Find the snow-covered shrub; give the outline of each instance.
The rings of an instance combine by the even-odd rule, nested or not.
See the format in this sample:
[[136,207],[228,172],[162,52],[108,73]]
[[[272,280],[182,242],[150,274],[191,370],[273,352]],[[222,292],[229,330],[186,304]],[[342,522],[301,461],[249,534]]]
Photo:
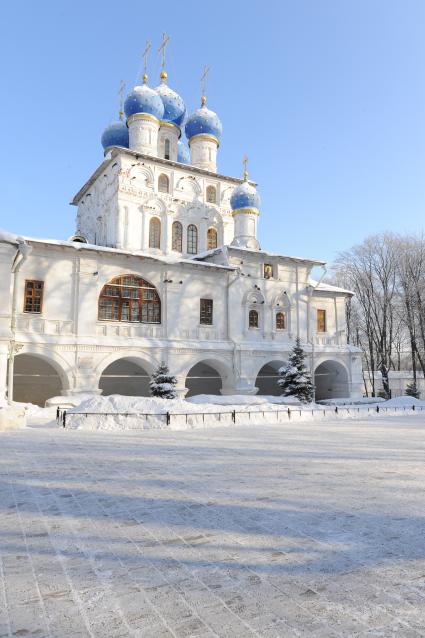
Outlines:
[[164,362],[158,366],[157,370],[153,373],[150,384],[150,388],[151,396],[168,399],[172,399],[176,398],[175,386],[177,382],[176,377],[170,374],[168,367]]
[[279,373],[280,377],[277,382],[282,391],[282,396],[293,396],[298,398],[301,402],[305,403],[312,402],[314,395],[314,387],[311,376],[304,364],[305,354],[298,337],[296,343],[292,351],[287,364],[279,369]]

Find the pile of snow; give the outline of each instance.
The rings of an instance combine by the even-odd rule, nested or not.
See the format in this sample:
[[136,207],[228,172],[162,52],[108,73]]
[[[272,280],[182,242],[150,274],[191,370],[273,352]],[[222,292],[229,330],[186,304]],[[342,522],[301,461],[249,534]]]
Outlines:
[[65,409],[76,407],[84,401],[97,396],[92,393],[82,393],[77,395],[63,396],[56,396],[51,398],[46,401],[46,408],[55,407],[59,407]]
[[[92,396],[84,401],[78,406],[67,411],[66,427],[91,430],[148,429],[170,427],[174,429],[184,429],[203,424],[203,414],[209,414],[212,421],[216,420],[218,425],[231,422],[231,415],[233,411],[242,412],[259,413],[263,411],[276,413],[284,405],[288,404],[288,399],[283,397],[271,397],[275,403],[271,403],[266,397],[257,397],[242,395],[224,397],[213,395],[199,395],[188,400],[180,399],[166,399],[151,397],[137,397],[118,395]],[[177,416],[182,414],[183,419],[173,418],[168,427],[166,419],[167,413]],[[289,404],[299,406],[299,402],[292,399]],[[193,415],[193,418],[186,419],[185,415]],[[240,403],[235,403],[235,399],[240,400]]]
[[295,397],[290,397],[266,395],[214,395],[200,394],[186,399],[186,402],[201,404],[210,404],[231,406],[250,405],[280,404],[289,405],[300,405],[299,399]]
[[404,407],[408,408],[413,406],[418,407],[425,407],[425,401],[409,396],[399,396],[401,397],[396,397],[392,399],[385,401],[385,407]]
[[0,432],[5,430],[16,429],[22,428],[26,426],[26,420],[27,414],[25,408],[17,404],[13,405],[8,405],[3,402],[0,408]]
[[39,406],[35,404],[30,403],[12,402],[11,406],[16,408],[25,410],[27,417],[31,418],[36,417],[41,417],[50,416],[54,417],[56,413],[56,409],[51,409],[53,408],[48,409]]
[[323,405],[338,406],[361,405],[373,405],[387,401],[383,398],[379,397],[363,397],[359,398],[342,398],[326,399],[317,401],[318,404]]
[[22,237],[13,233],[12,233],[0,228],[0,242],[4,242],[14,244],[24,241]]
[[[67,411],[66,427],[90,430],[126,430],[169,429],[180,430],[207,427],[240,425],[281,424],[289,421],[320,420],[334,418],[336,413],[339,419],[353,418],[354,414],[349,405],[335,413],[335,403],[331,405],[302,404],[286,397],[274,397],[238,395],[229,396],[201,395],[187,399],[167,399],[152,397],[136,397],[117,395],[108,396],[90,396],[79,405]],[[390,408],[407,408],[425,406],[425,402],[409,397],[402,397],[389,401],[379,401],[379,405]],[[372,418],[380,416],[384,411],[368,413],[369,400],[358,405],[359,411],[355,416],[367,415]]]

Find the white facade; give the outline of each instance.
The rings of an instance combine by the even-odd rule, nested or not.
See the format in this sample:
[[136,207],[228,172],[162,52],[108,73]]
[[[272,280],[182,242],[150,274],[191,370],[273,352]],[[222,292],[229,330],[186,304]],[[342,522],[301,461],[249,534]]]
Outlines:
[[[87,242],[46,240],[0,235],[0,293],[3,301],[0,319],[0,393],[7,396],[8,384],[15,400],[41,402],[56,394],[101,393],[148,394],[148,377],[162,360],[177,377],[180,396],[199,393],[277,394],[276,375],[299,336],[308,355],[308,365],[315,376],[318,399],[330,396],[362,396],[361,352],[346,344],[345,303],[348,292],[310,280],[311,270],[324,262],[271,254],[260,249],[256,238],[258,213],[249,208],[232,211],[229,197],[242,180],[216,173],[217,142],[205,135],[191,138],[192,165],[176,162],[179,128],[154,119],[132,115],[128,120],[130,149],[115,147],[108,149],[104,161],[72,201],[78,207],[76,234]],[[140,315],[108,319],[101,315],[99,299],[107,284],[124,276],[140,278],[156,289],[161,313],[149,322]],[[28,302],[28,282],[42,282],[42,301],[38,309]],[[210,315],[201,319],[201,300],[206,300]],[[325,323],[318,326],[318,310]]]

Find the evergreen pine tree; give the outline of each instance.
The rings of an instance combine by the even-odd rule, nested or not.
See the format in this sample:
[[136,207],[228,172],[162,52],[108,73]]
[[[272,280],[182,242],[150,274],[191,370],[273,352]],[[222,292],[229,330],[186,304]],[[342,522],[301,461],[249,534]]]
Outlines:
[[292,351],[288,361],[279,371],[280,378],[277,382],[281,389],[283,396],[293,396],[298,398],[301,402],[305,403],[312,402],[314,395],[314,386],[312,382],[311,375],[306,368],[304,364],[304,360],[306,356],[298,337],[296,343]]
[[177,378],[170,374],[168,367],[163,361],[158,367],[151,377],[150,388],[151,396],[168,399],[172,399],[176,398],[175,386],[177,382]]
[[417,399],[421,398],[420,397],[420,393],[418,389],[415,381],[413,380],[412,382],[407,385],[405,391],[405,395],[413,397]]

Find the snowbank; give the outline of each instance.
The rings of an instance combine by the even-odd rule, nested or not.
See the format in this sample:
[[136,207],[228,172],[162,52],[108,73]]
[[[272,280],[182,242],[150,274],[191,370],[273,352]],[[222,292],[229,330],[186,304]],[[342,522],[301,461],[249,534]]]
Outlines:
[[16,429],[22,428],[26,426],[26,411],[25,407],[20,406],[17,404],[11,406],[3,405],[0,408],[0,432],[5,430]]
[[[288,400],[283,397],[270,397],[277,403],[271,403],[267,397],[258,397],[242,395],[228,396],[199,395],[188,400],[180,399],[165,399],[150,397],[136,397],[117,395],[108,396],[92,396],[84,401],[78,406],[67,411],[66,427],[94,430],[123,429],[151,429],[167,427],[171,429],[185,429],[205,425],[205,415],[208,414],[208,425],[224,425],[232,423],[232,412],[256,414],[258,416],[264,411],[263,419],[271,418],[266,414],[270,412],[274,413],[283,409],[282,405],[287,405]],[[292,398],[289,405],[297,406],[301,404]],[[167,413],[173,416],[167,424]],[[277,419],[272,413],[273,421]]]
[[354,399],[348,398],[340,398],[319,400],[317,403],[321,405],[337,406],[362,405],[375,405],[379,403],[385,402],[385,399],[380,397],[363,397]]
[[98,395],[93,395],[93,393],[82,393],[77,395],[57,396],[51,398],[46,401],[46,408],[57,407],[63,408],[65,409],[77,407],[79,405],[84,401],[92,398]]
[[412,406],[425,406],[423,402],[406,397],[378,403],[383,409],[378,409],[378,404],[349,405],[343,406],[293,403],[288,404],[288,399],[280,397],[230,396],[201,395],[188,399],[166,399],[150,397],[133,397],[118,395],[109,396],[92,396],[84,401],[78,406],[67,411],[66,427],[90,430],[131,430],[166,429],[179,430],[220,426],[275,425],[301,421],[317,421],[333,419],[378,418],[383,415],[398,414],[397,410],[411,410]]
[[185,401],[188,402],[198,404],[210,404],[231,406],[250,405],[266,405],[270,404],[289,405],[300,405],[300,401],[295,397],[289,397],[266,395],[214,395],[200,394],[186,399]]
[[399,396],[401,397],[396,397],[385,402],[385,407],[413,407],[411,406],[420,407],[425,407],[425,401],[409,396]]

